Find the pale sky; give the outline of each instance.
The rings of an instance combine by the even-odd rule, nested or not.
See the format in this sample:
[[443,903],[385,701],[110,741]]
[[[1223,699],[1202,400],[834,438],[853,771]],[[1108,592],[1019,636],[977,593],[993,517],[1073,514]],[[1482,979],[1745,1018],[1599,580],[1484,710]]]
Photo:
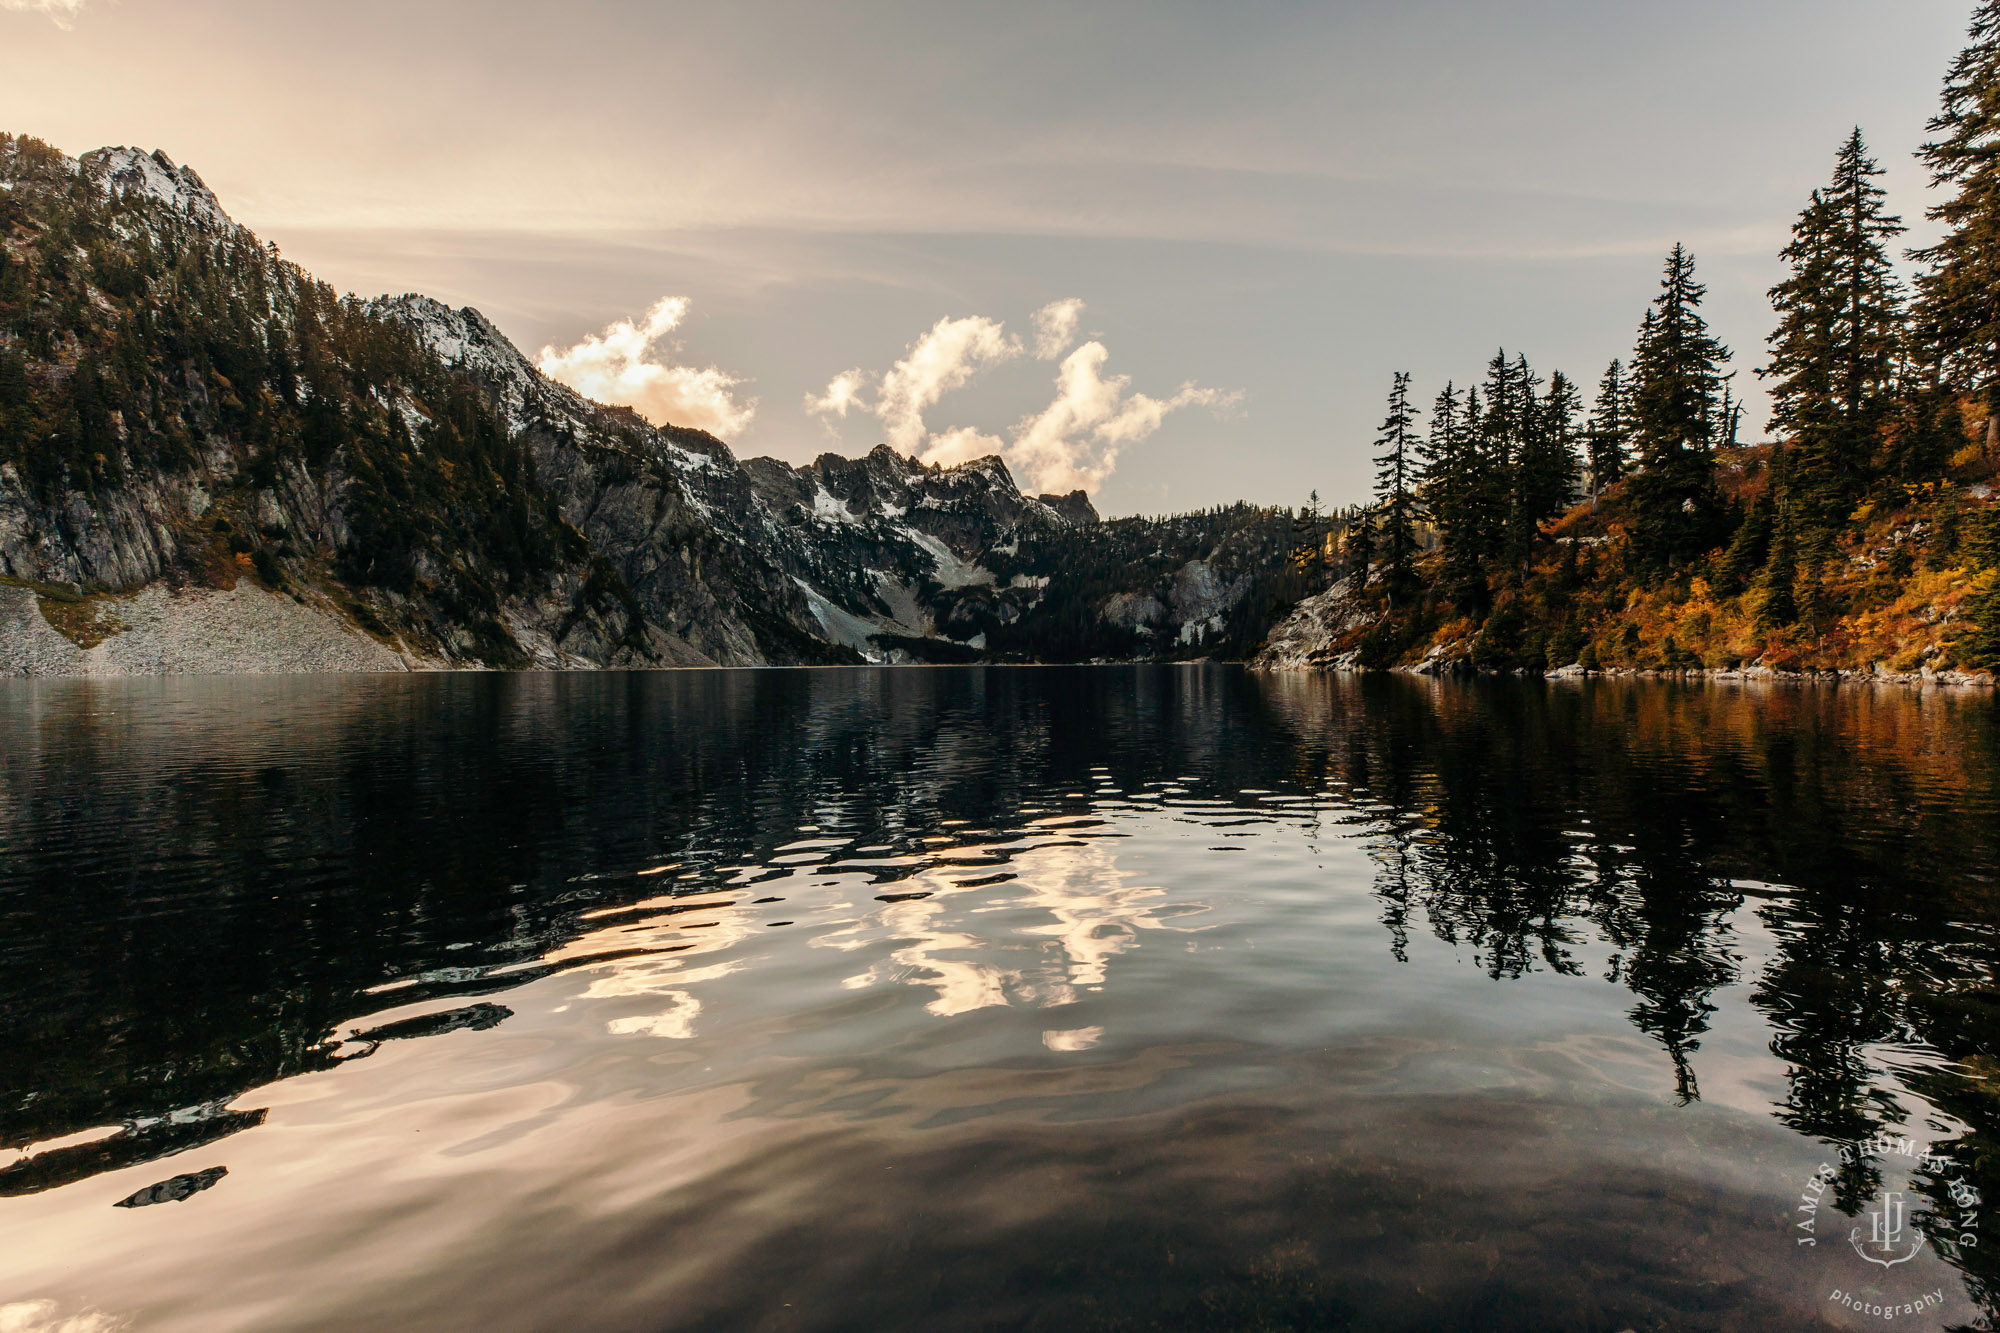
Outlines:
[[1002,449],[1024,478],[1091,485],[1107,514],[1361,497],[1391,372],[1409,369],[1426,404],[1447,377],[1474,378],[1499,344],[1593,387],[1609,358],[1625,354],[1670,245],[1688,243],[1744,385],[1763,361],[1776,249],[1853,124],[1890,170],[1891,202],[1923,236],[1924,176],[1911,157],[1970,12],[1969,0],[1820,0],[1149,4],[705,3],[347,0],[337,5],[208,0],[0,0],[0,128],[40,136],[73,155],[107,143],[161,149],[200,172],[233,215],[335,286],[367,295],[414,290],[482,309],[532,356],[549,346],[565,376],[718,430],[742,456],[858,452],[885,438],[929,458]]

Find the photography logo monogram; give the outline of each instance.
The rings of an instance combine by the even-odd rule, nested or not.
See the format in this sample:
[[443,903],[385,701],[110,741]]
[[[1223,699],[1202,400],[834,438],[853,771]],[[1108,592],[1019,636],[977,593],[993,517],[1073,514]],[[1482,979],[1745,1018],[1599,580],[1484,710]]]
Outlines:
[[[1856,1226],[1849,1236],[1854,1251],[1867,1262],[1889,1268],[1903,1263],[1914,1257],[1924,1244],[1924,1235],[1907,1226],[1904,1192],[1884,1189],[1866,1213],[1869,1223],[1869,1241],[1863,1243],[1861,1226]],[[1909,1248],[1899,1253],[1907,1235]]]
[[[1834,1289],[1827,1299],[1870,1317],[1890,1320],[1942,1307],[1944,1290],[1897,1292],[1877,1286],[1918,1255],[1933,1237],[1962,1252],[1977,1248],[1981,1198],[1977,1189],[1957,1175],[1956,1163],[1920,1147],[1910,1138],[1879,1134],[1856,1145],[1838,1149],[1840,1166],[1823,1162],[1803,1187],[1795,1210],[1794,1241],[1799,1248],[1816,1248],[1823,1237],[1831,1241],[1843,1231],[1852,1256],[1878,1271],[1863,1292]],[[1861,1162],[1874,1162],[1885,1182],[1856,1218],[1850,1220],[1834,1210],[1826,1193],[1843,1169]],[[1921,1230],[1916,1222],[1907,1181],[1921,1170],[1950,1203],[1948,1212],[1933,1205]],[[1856,1277],[1869,1271],[1857,1268]]]

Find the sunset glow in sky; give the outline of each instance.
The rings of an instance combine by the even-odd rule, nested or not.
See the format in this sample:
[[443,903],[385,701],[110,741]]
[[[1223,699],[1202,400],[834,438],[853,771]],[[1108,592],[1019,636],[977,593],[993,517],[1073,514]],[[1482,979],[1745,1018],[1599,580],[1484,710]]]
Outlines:
[[73,155],[107,143],[159,148],[200,172],[235,217],[337,286],[366,294],[415,290],[482,309],[552,374],[723,435],[741,455],[858,452],[881,440],[941,460],[1000,450],[1033,485],[1092,487],[1106,513],[1359,497],[1391,372],[1410,369],[1426,403],[1447,377],[1475,377],[1499,344],[1589,384],[1628,346],[1667,248],[1686,241],[1711,289],[1711,313],[1754,399],[1778,246],[1846,131],[1859,122],[1919,243],[1925,182],[1912,157],[1967,16],[1960,0],[1899,0],[1890,26],[1873,0],[1725,3],[1105,4],[942,7],[928,4],[352,3],[329,6],[214,0],[0,0],[0,128],[43,137]]

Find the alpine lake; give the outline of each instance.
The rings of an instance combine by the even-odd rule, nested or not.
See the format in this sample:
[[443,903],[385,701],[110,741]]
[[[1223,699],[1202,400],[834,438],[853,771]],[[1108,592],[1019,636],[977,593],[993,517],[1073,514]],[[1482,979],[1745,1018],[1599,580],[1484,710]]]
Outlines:
[[0,1329],[15,1330],[1600,1330],[1995,1327],[2000,1300],[2000,711],[1990,693],[1699,683],[1274,675],[1212,665],[0,682]]

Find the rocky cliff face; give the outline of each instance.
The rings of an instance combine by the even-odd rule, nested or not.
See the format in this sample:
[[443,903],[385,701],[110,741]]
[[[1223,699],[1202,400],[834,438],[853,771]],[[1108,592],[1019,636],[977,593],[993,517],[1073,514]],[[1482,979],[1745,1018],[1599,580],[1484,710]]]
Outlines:
[[1298,603],[1270,632],[1265,645],[1253,661],[1253,665],[1273,670],[1352,669],[1358,665],[1360,640],[1381,620],[1380,609],[1361,595],[1360,575],[1349,575],[1336,581],[1331,587]]
[[[212,627],[271,596],[289,600],[297,650],[245,656],[299,670],[323,642],[327,665],[666,666],[968,659],[988,651],[987,636],[1035,617],[1097,516],[1085,495],[1024,497],[998,457],[930,469],[881,446],[858,460],[829,454],[802,468],[767,458],[740,460],[718,439],[596,403],[546,378],[482,315],[419,296],[340,301],[230,220],[196,174],[161,155],[105,148],[74,162],[30,140],[0,142],[0,599],[1,672],[187,670],[175,618]],[[1165,568],[1136,567],[1126,587],[1092,588],[1079,643],[1087,654],[1093,633],[1178,651],[1223,630],[1253,576],[1212,567],[1192,548]],[[17,628],[29,598],[74,653]],[[117,610],[148,589],[145,614]],[[1172,547],[1128,532],[1127,546]],[[67,324],[36,312],[73,307]]]

